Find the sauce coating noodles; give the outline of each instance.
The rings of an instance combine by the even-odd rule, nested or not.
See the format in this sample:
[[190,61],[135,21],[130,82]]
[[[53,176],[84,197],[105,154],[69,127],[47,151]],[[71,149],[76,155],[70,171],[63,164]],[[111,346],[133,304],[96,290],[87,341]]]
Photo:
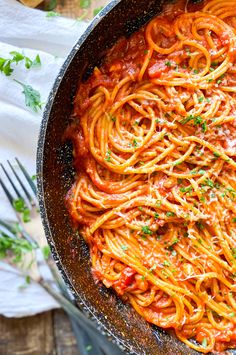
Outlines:
[[166,329],[174,329],[178,338],[192,348],[203,353],[236,347],[236,175],[236,4],[234,0],[213,0],[191,8],[180,3],[166,6],[162,15],[154,18],[144,27],[127,39],[123,38],[109,51],[101,67],[96,68],[87,82],[80,84],[74,104],[74,122],[67,131],[66,136],[74,141],[74,161],[78,177],[67,196],[67,204],[70,214],[90,248],[93,275],[107,287],[111,287],[140,314],[149,322]]

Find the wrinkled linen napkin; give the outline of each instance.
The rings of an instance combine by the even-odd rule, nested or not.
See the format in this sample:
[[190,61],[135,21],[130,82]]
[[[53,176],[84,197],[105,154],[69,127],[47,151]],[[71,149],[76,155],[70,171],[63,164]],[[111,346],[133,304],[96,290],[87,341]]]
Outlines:
[[[87,27],[88,23],[64,18],[60,16],[56,17],[46,17],[46,13],[42,11],[28,8],[14,0],[0,0],[0,57],[10,58],[9,53],[15,51],[22,53],[33,60],[38,53],[42,63],[41,67],[28,70],[24,67],[24,63],[20,63],[15,67],[12,75],[8,77],[0,72],[0,162],[5,163],[8,158],[12,162],[14,157],[18,157],[31,175],[35,174],[36,166],[36,155],[38,134],[43,110],[36,114],[25,106],[25,99],[22,93],[22,87],[13,80],[14,78],[33,87],[40,92],[42,102],[46,102],[50,90],[64,60],[72,47]],[[10,266],[1,261],[0,266],[0,314],[10,317],[21,317],[31,315],[58,307],[58,305],[54,300],[41,286],[34,282],[24,287],[25,279]],[[11,221],[15,220],[15,215],[0,187],[0,218]],[[35,234],[39,233],[42,228],[38,219],[35,223]],[[44,267],[43,274],[50,278],[49,270]],[[43,233],[36,238],[44,238]],[[0,176],[4,177],[1,171]]]

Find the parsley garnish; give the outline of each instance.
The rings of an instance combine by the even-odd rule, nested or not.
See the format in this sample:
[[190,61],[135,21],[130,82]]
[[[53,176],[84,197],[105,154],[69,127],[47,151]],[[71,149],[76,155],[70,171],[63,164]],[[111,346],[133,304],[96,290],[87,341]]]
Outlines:
[[30,220],[30,211],[28,207],[26,206],[25,201],[21,198],[20,198],[13,201],[13,206],[16,211],[20,213],[22,213],[22,218],[25,223],[29,222]]
[[49,258],[50,254],[50,249],[49,245],[45,245],[42,249],[42,253],[44,257],[45,261],[46,260]]
[[200,222],[196,222],[197,227],[199,230],[203,230],[204,229],[204,225],[199,221]]
[[174,217],[175,215],[175,213],[170,211],[168,211],[167,213],[166,211],[166,216],[169,217]]
[[182,187],[181,186],[180,191],[184,193],[187,192],[191,192],[192,190],[192,186],[188,186],[190,187]]
[[35,90],[32,86],[25,84],[15,79],[12,79],[23,87],[23,91],[22,92],[25,96],[25,102],[26,106],[31,108],[34,112],[38,112],[38,109],[42,109],[41,95],[40,95],[39,91]]
[[25,61],[25,68],[29,69],[32,67],[37,67],[41,66],[41,62],[40,58],[38,54],[36,55],[35,59],[32,60],[28,57],[23,54],[16,51],[13,51],[9,53],[12,57],[13,58],[0,58],[0,71],[7,76],[10,76],[13,72],[14,70],[11,65],[15,63],[16,65],[20,62]]
[[218,158],[219,157],[222,155],[216,152],[213,152],[213,155]]
[[57,12],[52,11],[48,11],[46,15],[46,18],[51,18],[60,16],[61,15]]
[[111,155],[111,151],[109,149],[106,153],[106,156],[104,160],[108,162],[112,161],[111,160],[111,156],[109,155]]
[[158,219],[159,218],[159,214],[155,212],[154,215],[154,219]]
[[235,216],[232,220],[233,223],[236,223],[236,218]]
[[210,186],[208,187],[214,188],[215,186],[213,181],[209,179],[205,179],[204,183],[206,184],[204,185]]
[[163,262],[163,265],[169,267],[171,265],[170,261],[166,260]]
[[165,64],[167,67],[171,67],[171,62],[170,61],[166,61]]
[[14,256],[13,262],[17,263],[22,261],[23,256],[24,254],[33,250],[33,246],[26,240],[22,238],[20,238],[16,236],[16,238],[13,238],[9,236],[5,233],[4,232],[0,232],[0,258],[4,258],[8,256],[8,252]]
[[204,99],[204,97],[198,97],[199,104],[200,103],[202,103]]
[[149,226],[142,226],[142,232],[145,234],[151,235],[154,233],[150,230]]
[[105,7],[101,6],[99,7],[95,9],[94,8],[93,15],[94,16],[95,16]]
[[80,0],[80,6],[83,10],[84,9],[88,8],[91,4],[91,0]]

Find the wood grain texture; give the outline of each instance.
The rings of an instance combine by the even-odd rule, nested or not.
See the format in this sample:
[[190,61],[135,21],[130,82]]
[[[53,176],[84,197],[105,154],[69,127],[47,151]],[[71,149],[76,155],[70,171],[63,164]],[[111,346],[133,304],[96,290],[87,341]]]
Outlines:
[[53,327],[52,312],[47,312],[31,317],[17,319],[13,318],[8,318],[0,317],[0,354],[9,355],[36,355],[40,354],[49,355],[56,355],[54,344],[54,332]]
[[63,311],[59,310],[53,312],[54,314],[53,318],[54,326],[54,338],[56,354],[59,355],[78,355],[77,345],[76,340],[73,334],[71,325],[69,320],[67,316]]
[[47,312],[31,317],[27,317],[18,319],[14,318],[7,318],[0,316],[0,354],[3,355],[79,355],[76,340],[73,333],[70,321],[65,313],[61,310],[57,310],[55,311]]

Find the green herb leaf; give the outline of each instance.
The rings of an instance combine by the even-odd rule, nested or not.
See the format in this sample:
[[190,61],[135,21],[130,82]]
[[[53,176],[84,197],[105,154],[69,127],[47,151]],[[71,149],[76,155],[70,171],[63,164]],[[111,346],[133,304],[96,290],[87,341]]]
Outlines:
[[45,245],[44,247],[43,245],[42,252],[43,255],[45,260],[47,260],[49,258],[50,254],[50,249],[49,245]]
[[20,61],[24,60],[25,56],[23,54],[16,51],[11,51],[13,52],[8,53],[14,57],[10,60],[13,62],[17,63],[17,65]]
[[0,71],[6,75],[6,76],[10,76],[14,70],[11,67],[11,60],[3,59],[5,58],[0,58]]
[[166,61],[165,64],[167,67],[171,67],[171,62],[170,61]]
[[93,16],[95,16],[105,7],[101,6],[99,7],[94,9],[93,12]]
[[16,236],[15,238],[8,236],[6,233],[0,232],[0,258],[4,258],[8,256],[14,256],[13,262],[17,263],[22,261],[23,255],[33,250],[33,246],[26,240],[22,238]]
[[14,209],[18,212],[23,212],[25,208],[25,203],[23,199],[22,198],[18,198],[20,199],[17,199],[13,201],[13,205]]
[[80,0],[80,6],[83,10],[84,9],[88,8],[91,4],[91,0]]
[[57,12],[52,11],[48,11],[46,15],[46,18],[51,18],[60,16],[61,15]]
[[166,211],[166,216],[169,217],[174,217],[175,215],[175,213],[170,211],[168,211],[167,213]]
[[33,69],[34,68],[41,67],[41,60],[39,55],[37,54],[34,60],[33,60],[31,65]]
[[25,96],[25,102],[26,106],[31,108],[34,112],[38,112],[38,109],[42,109],[41,95],[40,95],[39,91],[35,90],[32,86],[25,84],[15,79],[12,79],[23,87],[23,91],[22,92]]
[[154,233],[150,230],[149,226],[142,226],[142,232],[145,234],[151,235]]
[[57,5],[57,0],[48,0],[45,6],[45,10],[48,11],[50,11],[54,9]]
[[170,261],[166,260],[163,262],[163,265],[169,267],[171,265]]

